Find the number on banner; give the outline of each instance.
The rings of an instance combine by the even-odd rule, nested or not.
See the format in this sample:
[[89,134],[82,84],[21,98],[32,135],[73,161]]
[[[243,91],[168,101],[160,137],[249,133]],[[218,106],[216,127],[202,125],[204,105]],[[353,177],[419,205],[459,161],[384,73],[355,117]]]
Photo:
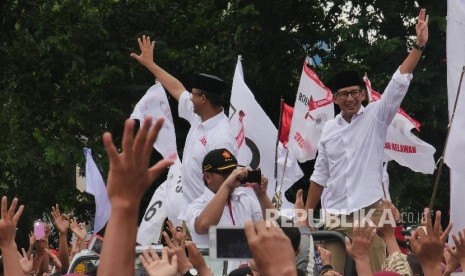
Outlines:
[[[154,215],[155,217],[156,211],[157,213],[157,208],[160,208],[162,205],[162,201],[156,201],[148,208],[144,217],[145,222],[146,221],[149,221]],[[157,206],[159,207],[156,207]]]

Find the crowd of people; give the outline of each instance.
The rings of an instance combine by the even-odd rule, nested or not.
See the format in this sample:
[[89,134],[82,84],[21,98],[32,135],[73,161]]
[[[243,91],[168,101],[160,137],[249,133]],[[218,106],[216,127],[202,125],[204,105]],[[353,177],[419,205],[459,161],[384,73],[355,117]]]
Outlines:
[[[237,164],[237,142],[222,106],[227,85],[222,79],[210,74],[195,74],[190,93],[182,83],[155,63],[153,54],[155,43],[145,36],[138,39],[141,54],[131,53],[132,57],[146,67],[178,102],[179,115],[191,124],[185,144],[181,169],[185,202],[179,215],[184,225],[168,225],[169,231],[161,233],[166,243],[159,256],[152,247],[138,256],[147,275],[214,275],[213,262],[208,256],[203,256],[196,245],[209,243],[209,229],[213,226],[230,226],[243,227],[252,259],[244,262],[230,262],[227,275],[352,275],[347,270],[346,253],[353,260],[357,275],[448,275],[465,265],[465,229],[449,236],[453,223],[443,230],[440,223],[442,213],[436,212],[433,219],[429,209],[425,207],[421,226],[411,234],[409,254],[402,253],[395,236],[395,227],[400,218],[397,208],[384,198],[382,183],[383,150],[388,128],[407,91],[412,75],[428,39],[428,16],[423,8],[419,14],[416,29],[416,43],[393,76],[381,99],[365,107],[361,105],[367,94],[358,73],[352,71],[340,72],[330,84],[335,102],[341,109],[341,113],[326,123],[318,147],[318,154],[314,172],[310,179],[308,196],[304,204],[302,189],[297,193],[294,218],[281,217],[270,220],[269,213],[275,208],[266,193],[268,180],[264,175],[252,180],[253,169]],[[128,119],[125,123],[121,146],[116,147],[110,133],[103,134],[103,141],[110,163],[107,181],[107,191],[111,206],[111,215],[106,227],[97,271],[86,271],[87,275],[135,275],[134,261],[140,201],[150,185],[172,164],[172,160],[164,159],[151,166],[149,162],[155,140],[165,120],[146,117],[136,131],[134,120]],[[60,211],[58,204],[52,207],[51,213],[58,236],[58,250],[49,248],[50,226],[45,227],[45,236],[38,238],[32,231],[29,235],[29,248],[18,250],[15,240],[17,223],[24,209],[15,197],[10,204],[4,196],[1,203],[0,242],[4,275],[65,275],[74,256],[88,247],[88,234],[84,225]],[[300,211],[312,213],[321,197],[323,189],[327,189],[326,208],[325,223],[324,229],[341,233],[345,236],[345,247],[333,242],[317,243],[313,238],[317,230],[308,218],[299,217]],[[71,232],[76,237],[70,245],[69,238]],[[394,220],[386,219],[385,214]]]

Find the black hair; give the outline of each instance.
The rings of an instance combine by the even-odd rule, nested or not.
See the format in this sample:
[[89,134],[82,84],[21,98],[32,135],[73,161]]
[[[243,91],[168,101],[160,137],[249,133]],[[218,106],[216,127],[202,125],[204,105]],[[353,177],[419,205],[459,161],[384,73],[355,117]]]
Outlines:
[[210,93],[206,91],[202,90],[206,97],[209,101],[214,107],[218,107],[223,105],[223,94],[217,95],[219,94]]

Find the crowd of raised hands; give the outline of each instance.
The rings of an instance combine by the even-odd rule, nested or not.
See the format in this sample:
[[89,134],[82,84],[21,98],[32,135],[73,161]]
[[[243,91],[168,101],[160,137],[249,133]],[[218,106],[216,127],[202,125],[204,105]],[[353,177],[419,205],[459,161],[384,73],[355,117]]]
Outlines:
[[[162,160],[153,166],[149,166],[149,162],[152,146],[163,123],[161,118],[152,124],[152,118],[146,118],[141,128],[134,135],[134,120],[126,120],[120,151],[113,143],[111,134],[105,132],[103,140],[110,162],[110,168],[107,183],[107,189],[112,208],[112,212],[105,233],[105,241],[101,252],[97,275],[134,275],[134,262],[139,204],[144,194],[154,180],[159,177],[166,168],[173,163],[169,160]],[[18,206],[18,199],[14,198],[8,207],[7,197],[1,199],[0,244],[3,259],[4,275],[49,275],[55,271],[59,275],[65,273],[74,255],[86,247],[87,232],[84,226],[60,211],[59,206],[55,205],[51,211],[59,243],[58,252],[54,253],[49,249],[48,240],[52,228],[46,227],[46,238],[37,241],[33,233],[29,235],[29,250],[18,250],[15,240],[17,224],[25,206]],[[433,224],[429,209],[425,209],[423,215],[423,226],[414,231],[410,240],[412,252],[422,268],[424,275],[448,275],[459,267],[465,265],[465,229],[451,236],[453,241],[446,242],[453,224],[442,230],[440,222],[442,213],[436,212]],[[254,262],[253,275],[297,275],[296,264],[296,256],[289,239],[280,228],[262,222],[246,222],[244,229]],[[170,236],[163,232],[166,244],[160,257],[152,248],[138,256],[148,275],[183,275],[191,268],[196,268],[200,275],[213,275],[195,244],[186,240],[186,234],[169,223]],[[412,272],[398,245],[394,236],[394,228],[390,223],[378,228],[362,220],[354,223],[352,240],[346,239],[346,250],[355,262],[358,275],[375,275],[370,266],[368,250],[376,234],[386,242],[388,258],[398,258],[402,261],[394,267],[383,266],[383,270],[389,270],[405,276],[404,270]],[[330,268],[331,253],[319,245],[317,249],[324,265],[320,275],[332,276],[341,274]],[[397,209],[389,202],[384,202],[384,208],[391,209],[394,214],[398,214]],[[71,230],[77,239],[69,246],[68,235]],[[53,266],[53,271],[48,270]]]
[[[50,249],[49,242],[50,236],[52,232],[52,228],[50,224],[45,224],[45,237],[38,239],[32,230],[28,235],[29,247],[27,250],[23,248],[19,251],[15,240],[17,231],[16,226],[24,208],[23,204],[18,207],[18,199],[14,198],[8,208],[7,197],[3,196],[1,204],[0,235],[0,248],[2,252],[3,270],[4,275],[61,275],[66,272],[70,261],[74,255],[86,247],[86,243],[87,231],[84,224],[78,222],[73,218],[70,219],[67,214],[61,214],[58,204],[52,208],[51,213],[55,227],[58,233],[59,244],[58,251]],[[68,235],[70,229],[75,235],[76,239],[72,241],[70,247],[68,244]]]

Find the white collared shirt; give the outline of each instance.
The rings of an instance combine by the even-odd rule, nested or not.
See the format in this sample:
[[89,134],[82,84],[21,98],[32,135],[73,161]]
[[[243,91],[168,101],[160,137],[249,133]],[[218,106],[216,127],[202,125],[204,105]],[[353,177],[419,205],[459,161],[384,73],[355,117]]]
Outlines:
[[[235,189],[231,196],[230,195],[232,218],[228,205],[225,205],[220,221],[217,225],[220,226],[244,226],[245,221],[249,220],[256,221],[263,220],[261,207],[257,199],[242,189]],[[209,244],[208,234],[197,234],[194,227],[195,221],[215,195],[211,190],[206,187],[202,195],[187,206],[186,215],[186,224],[190,232],[193,241],[197,244]]]
[[200,116],[194,113],[194,109],[193,104],[190,98],[190,93],[186,91],[180,95],[178,108],[179,116],[187,120],[191,126],[186,139],[183,154],[181,171],[183,186],[183,195],[188,204],[202,194],[205,186],[203,179],[202,166],[202,162],[206,154],[212,150],[216,149],[225,148],[229,150],[233,155],[237,156],[237,144],[227,116],[222,112],[202,123]]
[[408,89],[412,74],[402,74],[397,69],[380,100],[369,104],[365,109],[362,105],[349,124],[339,113],[334,119],[328,121],[324,126],[318,148],[318,154],[314,170],[310,180],[328,189],[328,194],[325,199],[326,209],[331,214],[348,214],[370,205],[383,197],[382,178],[383,173],[382,162],[384,155],[384,149],[388,127],[392,121]]

